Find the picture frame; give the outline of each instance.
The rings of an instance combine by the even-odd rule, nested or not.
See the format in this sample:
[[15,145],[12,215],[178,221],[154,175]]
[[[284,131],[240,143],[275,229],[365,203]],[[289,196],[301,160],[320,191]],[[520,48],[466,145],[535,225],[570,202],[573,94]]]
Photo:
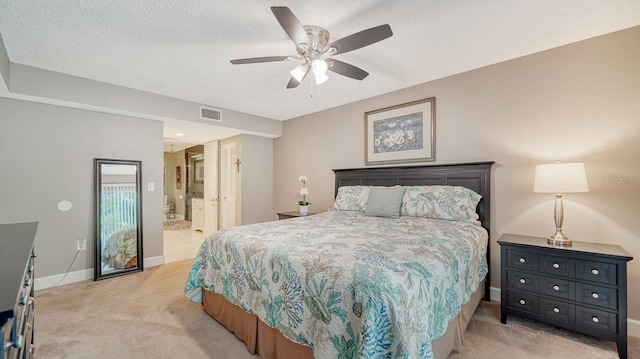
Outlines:
[[431,97],[402,104],[365,112],[364,118],[365,124],[365,166],[399,163],[424,162],[435,161],[435,97]]
[[198,160],[194,162],[194,182],[200,184],[204,182],[204,160]]

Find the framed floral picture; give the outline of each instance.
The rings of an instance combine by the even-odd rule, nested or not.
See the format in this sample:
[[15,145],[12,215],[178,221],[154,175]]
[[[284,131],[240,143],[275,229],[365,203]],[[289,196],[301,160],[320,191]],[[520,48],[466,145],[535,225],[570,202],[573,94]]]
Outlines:
[[383,164],[417,162],[435,161],[435,96],[403,104],[371,111],[365,113],[365,165],[378,165]]

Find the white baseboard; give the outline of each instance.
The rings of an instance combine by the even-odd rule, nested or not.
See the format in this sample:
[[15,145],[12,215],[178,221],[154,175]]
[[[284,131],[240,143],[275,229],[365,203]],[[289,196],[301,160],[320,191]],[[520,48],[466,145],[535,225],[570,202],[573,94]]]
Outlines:
[[65,278],[65,273],[39,278],[35,278],[34,283],[34,290],[40,290],[48,288],[67,284],[77,282],[93,279],[94,275],[94,268],[88,268],[90,269],[78,270],[80,271],[69,272]]
[[490,300],[494,301],[501,302],[501,293],[500,288],[492,287],[490,287]]
[[144,266],[145,268],[157,266],[165,264],[165,258],[162,254],[162,256],[151,257],[147,258],[144,259]]
[[[94,277],[94,267],[82,270],[71,272],[66,275],[64,273],[45,277],[35,278],[34,283],[34,290],[40,290],[52,287],[88,280],[92,280]],[[161,265],[165,263],[165,259],[164,256],[157,256],[144,259],[144,267],[147,268]]]
[[634,336],[632,337],[640,338],[640,321],[638,320],[632,319],[628,319],[627,322],[627,332],[628,336]]
[[[628,336],[632,336],[635,337],[640,338],[640,321],[633,319],[627,319],[627,332]],[[490,300],[500,302],[501,300],[501,292],[500,288],[490,287]]]

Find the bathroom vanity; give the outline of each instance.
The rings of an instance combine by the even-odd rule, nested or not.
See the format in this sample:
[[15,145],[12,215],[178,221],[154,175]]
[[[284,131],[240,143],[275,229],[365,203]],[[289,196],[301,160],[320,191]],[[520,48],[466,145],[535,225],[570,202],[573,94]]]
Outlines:
[[204,198],[191,198],[192,216],[192,224],[191,229],[195,230],[204,231]]

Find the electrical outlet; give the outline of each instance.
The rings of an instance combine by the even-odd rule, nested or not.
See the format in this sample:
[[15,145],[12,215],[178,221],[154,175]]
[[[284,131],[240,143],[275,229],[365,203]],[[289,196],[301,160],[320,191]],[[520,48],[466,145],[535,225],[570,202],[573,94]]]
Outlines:
[[77,240],[77,249],[78,251],[82,251],[86,250],[86,239],[82,238],[81,238]]

